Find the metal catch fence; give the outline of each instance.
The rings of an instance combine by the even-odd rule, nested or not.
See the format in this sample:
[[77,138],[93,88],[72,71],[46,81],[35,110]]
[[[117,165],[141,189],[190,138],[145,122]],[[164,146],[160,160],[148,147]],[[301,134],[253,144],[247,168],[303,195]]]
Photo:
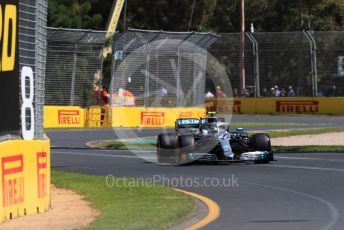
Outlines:
[[[31,67],[35,77],[35,88],[33,104],[35,112],[34,116],[35,118],[35,139],[44,139],[43,114],[43,110],[45,94],[44,95],[45,83],[45,74],[46,52],[46,35],[47,13],[47,0],[39,0],[35,1],[27,0],[21,0],[19,3],[19,53],[20,71],[23,66]],[[30,122],[31,118],[29,113],[27,113],[26,120],[28,125],[32,125]]]
[[[314,40],[315,47],[314,48],[315,63],[317,70],[317,80],[318,96],[344,96],[344,32],[329,32],[311,31],[310,33]],[[336,89],[332,88],[336,85]]]
[[106,32],[102,31],[80,30],[56,28],[48,28],[48,34],[47,38],[48,46],[47,53],[48,53],[46,77],[46,105],[57,105],[66,106],[64,105],[87,106],[97,104],[97,98],[93,96],[94,88],[98,86],[102,78],[102,67],[103,62],[102,49],[106,41]]
[[[207,58],[207,48],[218,38],[214,35],[209,33],[181,32],[149,31],[130,29],[120,34],[118,34],[114,37],[113,50],[113,58],[112,81],[110,89],[112,97],[111,102],[111,106],[131,105],[149,107],[173,107],[200,106],[204,104],[205,81]],[[121,100],[121,98],[126,98],[130,95],[135,101]]]
[[[212,93],[216,94],[215,86],[208,82],[207,70],[213,65],[213,61],[209,58],[209,53],[216,58],[219,63],[223,65],[233,87],[233,97],[265,97],[276,96],[276,85],[281,96],[344,96],[344,32],[328,32],[306,31],[299,32],[249,33],[244,34],[244,50],[241,49],[242,37],[240,33],[228,33],[215,35],[210,33],[180,32],[149,31],[130,29],[117,34],[107,40],[105,31],[97,31],[54,28],[48,28],[47,35],[48,46],[47,51],[47,64],[45,90],[45,105],[75,105],[84,107],[98,104],[100,95],[93,95],[97,88],[101,85],[103,68],[103,58],[101,54],[105,44],[112,41],[111,85],[105,87],[110,89],[110,103],[114,106],[139,106],[154,107],[161,106],[172,107],[195,106],[203,105],[204,101],[205,89],[211,89]],[[240,56],[244,51],[245,90],[240,89]],[[289,94],[291,86],[294,93]]]
[[[209,50],[225,67],[232,84],[234,96],[268,97],[276,95],[276,88],[280,92],[279,96],[287,96],[291,86],[295,93],[288,96],[292,96],[344,96],[344,32],[326,32],[305,31],[301,32],[245,33],[245,49],[240,51],[240,34],[220,34],[218,41],[211,46]],[[244,51],[245,59],[244,65],[245,71],[246,88],[243,92],[240,88],[240,79],[239,74],[240,70],[239,61],[239,56]]]

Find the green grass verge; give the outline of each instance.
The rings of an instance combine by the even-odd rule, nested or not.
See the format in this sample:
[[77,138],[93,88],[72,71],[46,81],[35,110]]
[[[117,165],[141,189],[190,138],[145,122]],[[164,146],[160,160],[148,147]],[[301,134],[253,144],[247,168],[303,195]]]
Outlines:
[[[289,116],[296,117],[340,117],[344,115],[338,115],[329,113],[327,114],[320,114],[302,113],[298,113],[294,114],[292,113],[284,114],[280,114],[270,113],[268,114],[231,114],[234,116],[246,116],[255,117],[253,116],[262,117],[269,117],[267,116],[274,117],[281,117],[286,116],[291,117]],[[230,114],[218,114],[219,117],[225,116]]]
[[244,127],[242,128],[249,127],[287,127],[292,126],[290,127],[299,126],[306,126],[311,124],[301,123],[246,123],[234,122],[229,124],[233,128]]
[[192,215],[194,208],[194,204],[191,198],[188,196],[161,185],[155,185],[132,179],[118,178],[108,181],[111,186],[106,186],[106,177],[102,176],[93,176],[76,173],[63,172],[52,170],[52,183],[59,188],[63,188],[70,189],[84,196],[87,201],[91,202],[93,207],[100,211],[100,215],[85,229],[165,229],[168,227],[181,222]]
[[279,152],[282,153],[282,152],[289,153],[289,152],[296,153],[316,152],[343,152],[344,154],[344,146],[273,146],[273,151],[277,153]]
[[[273,151],[277,153],[280,152],[344,152],[344,146],[273,146]],[[111,149],[126,150],[142,150],[143,148],[147,150],[155,151],[156,147],[153,145],[146,143],[140,143],[134,144],[136,143],[129,144],[127,145],[120,141],[115,141],[110,144],[109,145]]]
[[269,135],[273,138],[278,137],[284,137],[300,135],[311,135],[329,133],[340,132],[344,132],[344,128],[313,128],[309,129],[300,129],[284,131],[268,131]]
[[156,145],[150,143],[140,142],[131,142],[129,143],[118,140],[114,140],[116,141],[104,142],[99,143],[99,146],[103,147],[107,149],[124,150],[142,150],[149,151],[154,150],[156,149]]
[[[146,150],[155,151],[156,147],[153,143],[139,142],[135,142],[131,141],[129,142],[125,142],[122,140],[116,140],[115,141],[101,142],[97,145],[108,149],[125,150]],[[300,135],[311,135],[327,133],[340,132],[344,132],[344,128],[313,128],[311,129],[301,129],[297,130],[279,131],[268,131],[269,135],[273,138],[280,137],[284,137]],[[298,146],[292,147],[276,147],[275,150],[277,152],[294,152],[298,151],[305,152],[313,152],[318,150],[321,151],[343,151],[344,147],[340,146],[306,146],[302,147]]]
[[[309,125],[311,124],[303,123],[250,123],[232,122],[234,123],[230,123],[231,127],[275,127],[284,126],[286,127],[291,126],[304,126]],[[113,128],[94,127],[82,128],[77,127],[73,128],[45,128],[46,130],[51,131],[78,131],[97,130],[102,129],[100,130],[108,129],[106,130],[113,129]],[[131,128],[114,128],[117,129],[133,129]],[[153,129],[160,129],[158,128],[150,128]]]

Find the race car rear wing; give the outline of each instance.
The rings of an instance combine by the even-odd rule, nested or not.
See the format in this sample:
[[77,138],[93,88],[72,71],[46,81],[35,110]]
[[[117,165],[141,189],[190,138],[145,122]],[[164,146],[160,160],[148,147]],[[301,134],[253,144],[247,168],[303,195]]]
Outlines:
[[199,127],[201,124],[201,120],[196,118],[180,118],[182,119],[177,119],[176,122],[176,127],[181,128],[195,127]]
[[177,119],[175,123],[175,127],[177,134],[179,130],[180,129],[192,129],[199,128],[202,124],[202,120],[195,118],[180,118],[182,119]]
[[200,128],[201,125],[220,122],[225,122],[225,119],[223,118],[213,117],[209,117],[207,118],[199,118],[201,119],[193,118],[185,118],[177,119],[175,123],[175,129],[178,134],[179,129],[191,129]]

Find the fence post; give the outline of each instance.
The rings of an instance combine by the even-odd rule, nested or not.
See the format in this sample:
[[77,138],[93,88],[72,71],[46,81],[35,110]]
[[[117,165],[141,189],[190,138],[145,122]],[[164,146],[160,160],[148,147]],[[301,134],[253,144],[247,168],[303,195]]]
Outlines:
[[76,75],[77,59],[78,43],[75,43],[75,45],[73,53],[73,63],[72,76],[71,89],[70,102],[70,106],[73,106],[74,105],[74,101],[75,85]]
[[[199,97],[199,95],[197,95],[197,87],[198,83],[197,76],[198,78],[199,68],[200,64],[198,64],[202,61],[201,58],[201,54],[202,50],[200,48],[197,43],[201,43],[206,36],[204,36],[196,42],[195,45],[193,52],[193,75],[192,94],[192,105],[200,104],[198,100],[200,100]],[[204,95],[204,92],[201,93]]]
[[308,40],[310,44],[310,52],[311,60],[310,58],[311,66],[312,84],[312,96],[315,97],[318,95],[317,76],[317,62],[316,47],[316,43],[314,37],[311,35],[315,32],[311,31],[303,31],[304,34]]
[[177,98],[176,104],[177,108],[180,104],[180,87],[181,89],[180,82],[180,76],[181,60],[181,53],[180,53],[182,42],[179,46],[178,48],[177,55],[178,55],[177,58],[177,67],[176,84],[176,89],[177,87],[176,94],[176,100]]
[[[150,93],[150,67],[151,53],[152,55],[151,48],[151,44],[156,38],[160,36],[161,32],[160,30],[154,37],[149,40],[147,40],[143,39],[143,36],[141,36],[143,41],[144,41],[146,54],[146,77],[145,82],[146,86],[145,99],[144,106],[147,107],[148,107],[148,100]],[[155,82],[157,81],[156,79]]]
[[313,43],[313,54],[312,59],[313,63],[314,79],[314,91],[315,97],[318,96],[318,82],[317,65],[317,48],[315,40],[313,36],[314,32],[315,31],[308,31],[309,36],[311,40]]
[[[193,93],[193,105],[199,105],[204,104],[205,92],[204,93],[205,88],[206,68],[206,63],[205,64],[205,68],[203,64],[205,62],[203,61],[207,62],[207,52],[204,48],[204,46],[208,46],[206,45],[213,40],[213,36],[209,33],[207,35],[203,35],[195,44],[197,46],[195,50],[194,49],[194,53],[197,52],[197,55],[194,54],[194,67],[194,74]],[[204,82],[201,88],[204,91],[199,92],[199,88],[196,87],[202,80],[204,77]],[[199,68],[204,75],[201,79],[197,79],[198,77],[199,71],[200,73]],[[195,72],[196,68],[197,66],[197,72]]]
[[254,75],[255,93],[255,97],[259,97],[261,96],[260,87],[260,82],[259,65],[259,46],[258,42],[255,38],[251,33],[247,32],[246,34],[251,42],[252,42],[253,48],[253,55],[255,60],[253,64],[254,71]]
[[148,47],[147,41],[145,41],[145,48],[146,64],[145,84],[144,101],[144,107],[148,107],[149,100],[148,102],[149,96],[149,91],[150,91],[149,87],[150,81],[149,77],[150,73],[149,66],[150,59]]
[[144,107],[148,107],[148,103],[149,87],[149,67],[150,55],[149,57],[148,43],[139,32],[136,32],[136,34],[137,36],[144,45],[144,48],[146,60],[145,78],[144,101]]
[[[197,94],[197,87],[196,87],[198,83],[197,76],[198,78],[199,68],[199,64],[201,57],[200,52],[201,54],[201,50],[197,45],[194,50],[194,58],[193,62],[194,62],[193,72],[193,76],[192,93],[193,97],[192,100],[192,104],[194,105],[199,104],[198,102],[199,98]],[[203,91],[202,93],[204,94]]]
[[45,74],[46,70],[47,50],[47,31],[46,27],[47,21],[46,22],[47,14],[47,1],[39,0],[36,3],[36,22],[37,20],[36,29],[36,62],[36,88],[36,114],[37,122],[35,122],[36,127],[35,130],[35,137],[39,139],[44,139],[44,115],[45,91]]
[[100,106],[101,90],[103,77],[103,66],[104,58],[103,53],[101,53],[101,57],[100,61],[101,63],[99,64],[101,64],[100,68],[99,77],[98,95],[97,102],[98,106]]
[[178,47],[177,56],[178,54],[177,65],[177,69],[176,84],[177,90],[176,94],[177,100],[176,106],[179,107],[181,103],[180,104],[180,100],[181,94],[180,96],[181,86],[180,78],[181,70],[181,63],[182,65],[181,58],[181,52],[182,46],[184,43],[186,41],[192,36],[195,34],[192,32],[181,41]]
[[71,87],[71,93],[70,106],[73,106],[74,104],[75,89],[76,73],[77,62],[78,56],[77,51],[78,53],[78,46],[79,42],[83,40],[84,38],[88,36],[88,34],[93,30],[89,30],[83,33],[85,34],[81,36],[75,43],[75,45],[73,55],[74,55],[73,60],[72,80]]

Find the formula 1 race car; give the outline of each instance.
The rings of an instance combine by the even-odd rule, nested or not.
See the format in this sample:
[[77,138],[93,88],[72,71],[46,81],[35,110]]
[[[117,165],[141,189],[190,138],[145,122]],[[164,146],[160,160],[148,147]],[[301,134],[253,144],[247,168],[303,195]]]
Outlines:
[[238,128],[234,131],[230,131],[230,127],[225,122],[224,118],[217,117],[212,114],[207,118],[196,119],[196,118],[177,119],[175,123],[175,133],[160,134],[157,139],[157,158],[159,163],[175,163],[179,165],[189,164],[195,161],[224,162],[236,162],[251,161],[257,163],[268,163],[273,160],[273,152],[271,148],[271,143],[269,135],[265,133],[258,133],[250,135],[241,128]]

